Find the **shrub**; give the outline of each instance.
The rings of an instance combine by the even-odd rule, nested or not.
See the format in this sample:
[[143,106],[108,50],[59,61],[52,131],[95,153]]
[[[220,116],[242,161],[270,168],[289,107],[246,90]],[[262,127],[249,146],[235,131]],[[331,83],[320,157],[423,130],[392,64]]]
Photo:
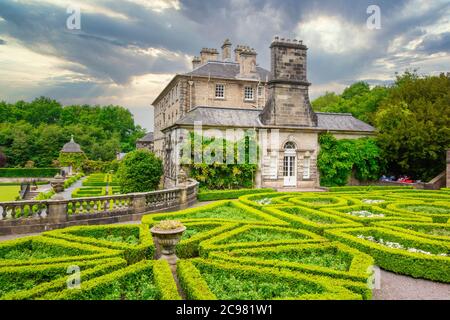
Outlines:
[[275,226],[259,226],[245,225],[226,232],[225,232],[201,243],[199,247],[200,256],[208,256],[209,252],[217,250],[232,250],[241,248],[262,247],[266,247],[283,245],[311,243],[326,241],[323,237],[308,231],[291,228],[287,228]]
[[[355,282],[308,274],[303,274],[289,270],[282,270],[274,268],[265,268],[257,266],[242,265],[225,261],[213,261],[197,258],[189,260],[179,261],[177,270],[181,286],[183,287],[188,299],[212,300],[219,299],[245,300],[252,299],[258,300],[277,299],[310,299],[359,300],[363,298],[361,293],[365,290],[365,286]],[[366,294],[365,298],[370,298],[370,293]],[[346,286],[355,291],[348,290]],[[243,286],[247,290],[242,290]]]
[[53,177],[60,172],[59,168],[0,168],[0,177],[15,178],[20,178],[24,177],[37,178],[43,177],[44,178]]
[[120,251],[84,244],[73,243],[62,239],[56,239],[40,236],[33,236],[0,243],[0,266],[10,266],[33,265],[49,264],[54,263],[71,261],[94,260],[120,256]]
[[73,261],[67,262],[28,266],[24,266],[4,267],[0,269],[0,299],[5,300],[22,300],[37,299],[46,294],[63,290],[67,288],[67,282],[68,276],[67,272],[69,267],[77,266],[81,270],[80,277],[81,282],[103,275],[122,268],[126,267],[126,261],[119,258],[92,260],[82,261]]
[[305,229],[322,234],[324,230],[331,228],[336,228],[357,227],[362,225],[354,221],[316,210],[295,206],[285,206],[281,207],[272,207],[262,208],[263,211],[283,220],[299,228]]
[[269,188],[263,188],[261,189],[248,189],[226,190],[201,190],[198,194],[198,201],[209,201],[229,199],[236,199],[243,195],[252,194],[264,193],[273,192],[277,191]]
[[[326,230],[325,235],[330,239],[344,243],[370,255],[375,259],[375,264],[387,270],[409,275],[418,278],[423,278],[436,281],[450,282],[450,256],[450,244],[418,237],[405,233],[378,227],[367,227],[369,228],[339,229]],[[438,254],[447,254],[447,256],[441,256]],[[372,238],[376,241],[367,240]],[[380,239],[383,239],[383,245]]]
[[[99,247],[103,247],[115,250],[119,250],[123,252],[123,256],[127,261],[130,264],[146,259],[151,259],[154,255],[155,251],[152,237],[148,229],[145,225],[107,225],[103,226],[79,226],[45,232],[43,236],[62,239],[72,242],[94,245]],[[127,243],[126,240],[133,237],[137,243]]]
[[122,269],[84,282],[80,289],[64,290],[59,293],[53,293],[43,296],[44,299],[59,300],[159,300],[178,300],[180,299],[175,282],[167,262],[162,260],[156,261],[142,261]]
[[162,161],[152,153],[144,149],[140,149],[127,154],[121,162],[117,174],[117,179],[122,193],[145,192],[157,189],[162,175],[163,174]]
[[218,259],[241,264],[276,268],[287,269],[303,273],[308,273],[327,276],[340,279],[347,279],[360,282],[367,283],[371,274],[369,271],[374,262],[370,256],[350,247],[341,244],[337,242],[326,242],[314,244],[300,244],[284,246],[245,249],[241,249],[230,251],[215,251],[210,253],[209,258],[214,260]]

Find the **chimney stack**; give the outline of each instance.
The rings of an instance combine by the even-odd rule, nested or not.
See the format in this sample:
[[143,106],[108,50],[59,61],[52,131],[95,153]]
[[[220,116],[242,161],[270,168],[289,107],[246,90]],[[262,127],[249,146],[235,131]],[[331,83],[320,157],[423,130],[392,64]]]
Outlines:
[[257,52],[254,49],[247,46],[242,46],[241,45],[239,54],[240,60],[239,58],[240,70],[239,77],[246,78],[257,78],[256,63]]
[[222,60],[228,62],[232,61],[231,60],[231,50],[232,44],[229,39],[226,39],[223,44],[221,48],[222,48]]
[[272,80],[269,81],[269,93],[270,98],[265,107],[260,117],[262,122],[267,125],[295,126],[306,127],[317,127],[317,116],[313,111],[309,99],[309,88],[310,84],[307,80],[307,47],[300,41],[275,37],[271,45],[271,66]]
[[194,56],[193,61],[192,59],[192,64],[193,70],[197,68],[201,65],[201,61],[199,57],[198,56]]
[[219,54],[217,50],[218,49],[210,48],[203,48],[200,53],[201,64],[204,64],[208,62],[209,61],[218,61]]

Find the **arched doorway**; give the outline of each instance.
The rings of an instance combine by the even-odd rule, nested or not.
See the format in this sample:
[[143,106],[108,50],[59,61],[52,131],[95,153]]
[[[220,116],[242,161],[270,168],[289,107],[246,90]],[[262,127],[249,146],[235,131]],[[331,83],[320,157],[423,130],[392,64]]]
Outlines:
[[284,145],[284,156],[283,165],[284,187],[295,187],[297,184],[297,179],[296,174],[297,176],[296,163],[296,144],[290,141]]

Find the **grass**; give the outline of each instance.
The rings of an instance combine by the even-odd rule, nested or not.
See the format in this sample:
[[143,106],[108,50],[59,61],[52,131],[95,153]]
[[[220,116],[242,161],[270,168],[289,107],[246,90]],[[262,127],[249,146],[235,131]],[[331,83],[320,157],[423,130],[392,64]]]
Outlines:
[[405,206],[401,206],[401,208],[408,211],[421,213],[440,214],[450,214],[450,207],[439,206],[435,205],[403,205]]
[[340,271],[348,271],[352,261],[352,256],[344,252],[338,251],[332,247],[327,249],[322,249],[298,251],[281,251],[276,253],[270,252],[247,253],[245,257],[253,257],[268,260],[276,260],[299,263],[324,267]]
[[292,240],[305,239],[305,236],[297,233],[286,231],[279,231],[263,229],[258,228],[254,228],[249,230],[244,233],[238,234],[232,237],[225,239],[217,244],[227,243],[254,242],[265,242],[283,240]]
[[18,185],[13,185],[9,186],[0,186],[0,201],[15,201],[18,196],[19,196],[20,186]]
[[271,281],[267,279],[259,279],[256,277],[247,277],[231,273],[227,271],[217,269],[213,271],[209,269],[198,266],[201,273],[211,291],[215,294],[218,299],[229,300],[265,300],[277,298],[283,298],[294,297],[309,293],[320,293],[321,289],[317,286],[305,284],[298,282],[284,282],[277,279]]
[[281,210],[290,214],[296,215],[306,219],[313,222],[321,224],[336,224],[337,222],[336,220],[323,216],[316,215],[307,211],[301,209],[301,208],[292,207],[288,207],[286,208],[278,208]]

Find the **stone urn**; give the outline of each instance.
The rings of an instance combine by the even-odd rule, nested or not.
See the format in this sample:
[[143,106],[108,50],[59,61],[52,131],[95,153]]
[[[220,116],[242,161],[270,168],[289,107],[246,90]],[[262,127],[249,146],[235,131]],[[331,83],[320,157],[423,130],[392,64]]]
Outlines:
[[65,178],[58,174],[54,178],[50,180],[50,184],[53,189],[56,193],[63,192],[64,190],[64,184]]
[[175,221],[166,220],[161,222],[150,229],[152,235],[156,238],[159,245],[161,249],[161,255],[160,260],[163,259],[167,261],[170,265],[175,265],[178,259],[175,253],[176,244],[177,245],[181,239],[182,235],[187,228],[180,223]]

